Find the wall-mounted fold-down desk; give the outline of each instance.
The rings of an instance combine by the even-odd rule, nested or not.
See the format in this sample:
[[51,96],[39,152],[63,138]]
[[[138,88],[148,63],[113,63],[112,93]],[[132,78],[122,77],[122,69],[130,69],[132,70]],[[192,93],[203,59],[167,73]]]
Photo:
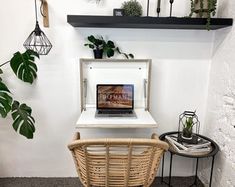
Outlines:
[[[81,114],[76,124],[76,128],[156,128],[157,124],[151,114],[149,110],[150,100],[150,88],[151,66],[151,60],[141,59],[136,60],[122,59],[99,59],[101,60],[93,59],[80,59],[80,88],[81,110]],[[116,117],[102,118],[95,118],[96,106],[96,84],[134,84],[134,102],[135,110],[137,118]]]

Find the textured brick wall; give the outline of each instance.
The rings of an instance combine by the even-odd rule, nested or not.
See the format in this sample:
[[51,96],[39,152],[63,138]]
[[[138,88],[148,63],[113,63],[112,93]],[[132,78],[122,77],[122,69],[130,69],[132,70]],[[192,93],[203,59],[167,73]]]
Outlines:
[[[220,151],[216,158],[215,163],[214,174],[212,186],[215,187],[235,187],[235,27],[216,31],[215,36],[214,53],[211,66],[210,78],[206,118],[206,124],[204,129],[204,133],[216,141],[220,147]],[[235,0],[220,0],[219,4],[218,17],[231,17],[235,19]],[[210,171],[210,159],[205,159],[201,164],[201,171],[200,176],[207,184]]]

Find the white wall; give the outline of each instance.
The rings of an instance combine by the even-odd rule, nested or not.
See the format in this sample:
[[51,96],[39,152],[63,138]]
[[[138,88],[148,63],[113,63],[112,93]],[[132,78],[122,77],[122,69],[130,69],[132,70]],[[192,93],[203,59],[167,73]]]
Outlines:
[[[16,79],[9,67],[4,67],[5,74],[4,78],[17,99],[24,101],[32,107],[34,116],[36,120],[36,132],[33,140],[27,140],[23,137],[16,134],[12,128],[10,118],[0,120],[0,176],[44,176],[48,177],[55,176],[76,176],[72,158],[66,146],[75,130],[75,123],[79,115],[79,98],[78,63],[80,58],[92,57],[92,52],[83,46],[86,37],[91,34],[99,34],[116,42],[124,52],[132,52],[136,58],[149,58],[153,60],[152,79],[152,95],[151,110],[154,117],[159,122],[159,128],[155,130],[158,134],[168,131],[177,130],[178,122],[178,115],[185,110],[197,110],[203,128],[204,123],[209,73],[212,52],[213,38],[213,31],[165,30],[125,29],[102,29],[74,28],[67,23],[66,14],[98,14],[111,15],[113,8],[120,7],[122,1],[106,0],[99,5],[87,0],[69,0],[65,1],[49,0],[50,20],[50,29],[42,28],[53,44],[52,50],[48,56],[42,57],[38,63],[38,79],[32,86],[23,83]],[[24,51],[22,44],[34,27],[34,5],[32,0],[17,1],[9,0],[2,2],[0,9],[0,21],[1,25],[0,36],[0,62],[4,62],[9,59],[16,50]],[[150,136],[152,130],[82,130],[82,137],[98,137],[102,136],[111,137],[145,137]],[[192,175],[194,171],[194,164],[191,160],[175,157],[173,175]],[[173,14],[180,16],[188,15],[190,7],[187,0],[175,1]],[[162,16],[169,16],[169,7],[166,0],[164,3]],[[155,17],[156,1],[151,1],[151,15]],[[145,8],[145,1],[141,1]]]
[[[217,31],[215,35],[214,54],[212,61],[210,76],[210,82],[208,98],[208,105],[206,115],[205,135],[209,136],[217,142],[220,147],[220,151],[216,157],[213,181],[212,186],[215,187],[235,187],[235,115],[235,55],[234,51],[235,47],[235,27],[231,29],[225,29]],[[220,17],[226,17],[235,18],[235,0],[220,0],[218,15]],[[208,182],[208,176],[211,170],[209,170],[211,161],[207,159],[203,162],[201,177],[205,182]]]

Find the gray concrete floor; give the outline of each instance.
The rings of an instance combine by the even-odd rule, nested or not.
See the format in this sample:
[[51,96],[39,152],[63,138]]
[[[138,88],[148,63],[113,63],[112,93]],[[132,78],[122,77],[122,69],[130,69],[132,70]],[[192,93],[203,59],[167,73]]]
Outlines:
[[[0,187],[82,187],[80,182],[79,182],[78,178],[0,178]],[[173,177],[172,180],[172,186],[175,187],[189,187],[194,181],[194,177]],[[152,185],[152,187],[166,187],[169,185],[163,184],[165,183],[161,184],[161,178],[156,178]],[[198,187],[204,187],[204,185],[198,179]],[[168,177],[163,180],[168,180]]]

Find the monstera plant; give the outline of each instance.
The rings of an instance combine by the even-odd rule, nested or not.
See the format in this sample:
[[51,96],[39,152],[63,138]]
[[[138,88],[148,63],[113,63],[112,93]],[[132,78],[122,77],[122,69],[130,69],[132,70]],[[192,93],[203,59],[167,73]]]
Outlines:
[[2,67],[10,63],[10,66],[17,77],[21,80],[28,83],[32,84],[35,79],[36,79],[37,75],[37,67],[35,63],[34,64],[35,58],[35,57],[39,58],[39,55],[35,52],[31,50],[26,50],[24,53],[16,52],[13,56],[11,60],[4,63],[0,65],[0,117],[5,118],[6,118],[9,113],[11,113],[11,116],[13,120],[13,124],[12,125],[15,131],[20,133],[22,135],[29,139],[32,139],[35,131],[35,125],[34,127],[35,122],[34,118],[32,116],[32,110],[30,107],[23,103],[22,104],[14,99],[12,94],[4,82],[4,81],[1,76],[3,74]]

